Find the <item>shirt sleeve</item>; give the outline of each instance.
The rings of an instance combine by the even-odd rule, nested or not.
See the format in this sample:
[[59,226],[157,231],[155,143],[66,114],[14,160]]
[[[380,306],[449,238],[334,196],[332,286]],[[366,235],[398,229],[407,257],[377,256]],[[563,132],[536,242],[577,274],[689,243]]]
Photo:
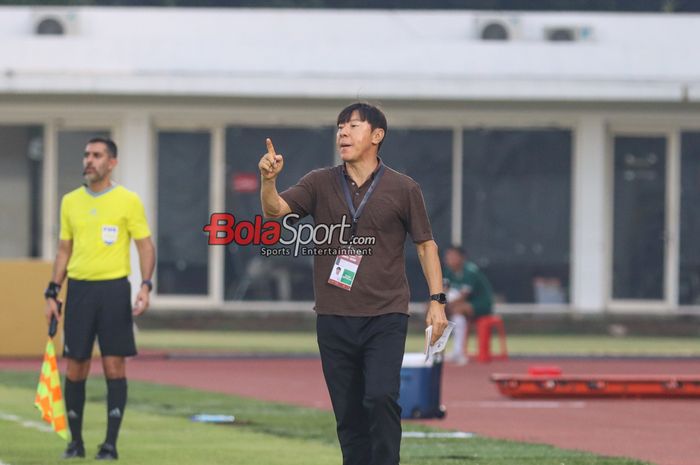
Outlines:
[[61,201],[60,214],[60,231],[59,238],[62,240],[73,240],[73,232],[72,227],[70,223],[68,215],[66,197],[64,196]]
[[433,239],[432,231],[425,204],[422,193],[418,184],[413,184],[409,190],[408,215],[408,229],[414,243],[421,243]]
[[301,219],[308,215],[314,216],[316,200],[316,186],[319,171],[317,170],[308,173],[300,179],[296,185],[289,187],[279,195],[286,201],[290,208],[292,213],[298,214]]
[[129,211],[127,219],[127,229],[131,237],[136,240],[143,239],[150,236],[151,232],[146,219],[145,209],[140,199],[137,195],[133,195],[132,207]]

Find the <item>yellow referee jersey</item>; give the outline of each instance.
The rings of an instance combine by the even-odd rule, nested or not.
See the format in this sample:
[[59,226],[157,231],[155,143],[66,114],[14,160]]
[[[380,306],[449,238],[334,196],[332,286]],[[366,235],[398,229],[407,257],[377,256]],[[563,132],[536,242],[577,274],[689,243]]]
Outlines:
[[119,185],[115,185],[100,193],[92,193],[87,187],[83,186],[63,196],[61,204],[61,221],[60,240],[73,240],[72,254],[67,267],[68,277],[72,279],[95,281],[121,278],[130,275],[130,238],[143,239],[151,235],[147,222],[144,208],[137,194]]

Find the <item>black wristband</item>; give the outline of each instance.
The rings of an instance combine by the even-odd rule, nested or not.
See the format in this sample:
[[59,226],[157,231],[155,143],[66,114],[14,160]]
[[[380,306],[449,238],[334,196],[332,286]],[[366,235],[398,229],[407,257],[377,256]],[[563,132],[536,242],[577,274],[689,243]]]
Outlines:
[[49,282],[46,289],[44,293],[44,296],[46,299],[51,298],[55,300],[58,298],[58,295],[60,291],[61,287],[60,285],[52,281],[50,282]]
[[153,284],[151,280],[143,280],[141,284],[141,286],[146,285],[148,288],[150,293],[151,290],[152,292],[153,287]]

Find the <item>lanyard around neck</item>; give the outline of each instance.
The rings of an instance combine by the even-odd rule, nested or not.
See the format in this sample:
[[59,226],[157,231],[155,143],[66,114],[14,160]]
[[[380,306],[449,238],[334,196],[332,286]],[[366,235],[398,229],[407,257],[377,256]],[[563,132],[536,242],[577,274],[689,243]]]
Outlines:
[[384,164],[380,162],[379,168],[374,178],[357,209],[355,209],[351,194],[342,170],[339,171],[339,180],[343,190],[345,199],[352,218],[351,231],[351,239],[355,237],[358,222],[367,202],[378,184],[385,170]]

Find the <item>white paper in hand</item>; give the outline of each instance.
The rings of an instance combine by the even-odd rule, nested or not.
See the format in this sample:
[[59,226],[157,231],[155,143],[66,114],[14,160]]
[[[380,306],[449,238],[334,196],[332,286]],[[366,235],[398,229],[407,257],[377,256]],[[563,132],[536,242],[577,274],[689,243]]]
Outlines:
[[426,362],[432,359],[434,355],[445,350],[449,337],[454,329],[456,323],[449,321],[447,326],[440,338],[434,344],[430,344],[432,337],[432,325],[427,327],[425,331],[425,360]]

